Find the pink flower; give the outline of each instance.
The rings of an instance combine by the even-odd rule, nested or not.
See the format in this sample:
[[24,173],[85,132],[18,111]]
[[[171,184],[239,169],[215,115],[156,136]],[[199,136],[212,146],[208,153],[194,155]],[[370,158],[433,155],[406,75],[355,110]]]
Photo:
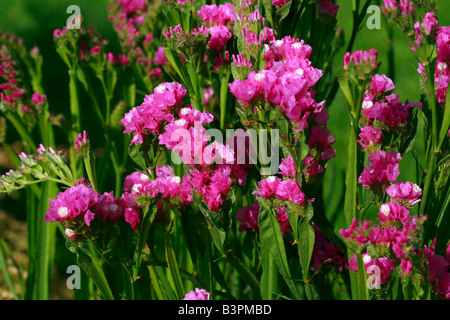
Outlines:
[[337,12],[339,8],[339,5],[334,4],[332,1],[333,0],[320,0],[320,13],[323,13],[331,17],[336,17]]
[[195,288],[195,290],[191,291],[185,295],[185,297],[181,300],[209,300],[210,298],[210,293],[205,290],[206,289],[201,289]]
[[135,13],[135,12],[144,10],[146,7],[146,1],[144,0],[118,0],[120,5],[126,14],[130,14]]
[[362,50],[351,53],[349,52],[344,55],[343,65],[344,69],[348,69],[352,63],[357,69],[361,69],[366,71],[373,70],[377,70],[379,65],[377,61],[378,57],[378,51],[374,49],[370,49],[369,51],[364,51]]
[[37,92],[36,92],[32,95],[31,102],[32,104],[41,105],[45,102],[46,97],[45,95],[41,95]]
[[[49,208],[44,219],[45,222],[50,222],[70,220],[74,220],[80,217],[80,218],[84,219],[85,214],[91,216],[92,212],[89,210],[94,208],[99,198],[99,194],[95,192],[93,187],[89,188],[82,184],[80,184],[67,189],[63,192],[58,193],[56,199],[50,199]],[[92,219],[88,219],[89,223]]]
[[266,199],[275,196],[277,190],[279,185],[282,181],[278,177],[272,176],[270,176],[258,182],[258,190],[253,192],[253,194],[255,194]]
[[383,94],[394,89],[395,87],[392,80],[383,74],[382,75],[376,74],[372,77],[369,92],[369,96],[374,97],[378,95]]
[[153,94],[145,96],[144,101],[142,105],[134,108],[124,115],[123,119],[119,123],[125,127],[124,133],[134,133],[134,136],[131,142],[131,144],[143,142],[145,136],[151,133],[159,133],[161,123],[164,121],[171,122],[173,119],[173,113],[181,103],[182,99],[188,91],[178,83],[173,82],[171,83],[162,83],[155,88]]
[[372,165],[366,167],[358,179],[358,183],[363,184],[364,187],[369,188],[375,192],[379,193],[391,182],[396,180],[399,174],[399,163],[401,159],[401,155],[394,150],[388,152],[380,150],[378,152],[370,155],[370,161]]
[[97,203],[96,202],[95,211],[96,215],[102,220],[114,223],[122,216],[124,209],[122,205],[120,200],[115,198],[113,192],[107,193],[106,192],[100,196]]
[[281,171],[281,173],[284,177],[288,177],[292,179],[295,179],[296,171],[297,171],[295,165],[291,155],[288,155],[286,158],[282,159],[281,163],[279,167]]
[[276,196],[281,200],[286,200],[290,202],[294,203],[300,206],[304,206],[305,204],[305,195],[301,190],[296,181],[292,180],[284,180],[279,183],[275,192]]
[[[372,284],[375,288],[379,285],[384,284],[388,282],[389,278],[393,271],[395,266],[395,259],[392,259],[384,257],[378,258],[374,258],[370,257],[368,253],[363,253],[362,258],[367,272],[370,266],[375,266],[379,268],[379,272],[380,278],[374,277],[375,272],[373,269],[372,274],[367,274],[373,276],[374,281]],[[356,272],[358,271],[357,260],[356,254],[353,255],[349,262],[349,269]]]
[[281,7],[290,2],[292,0],[272,0],[272,5],[276,6],[280,6]]
[[225,46],[229,39],[231,39],[232,35],[228,27],[221,25],[217,26],[214,26],[209,28],[209,32],[211,36],[211,37],[208,43],[209,48],[214,50],[218,52]]
[[243,232],[247,229],[252,229],[258,232],[259,232],[258,220],[259,212],[259,206],[258,201],[255,200],[253,204],[254,205],[249,205],[244,207],[240,209],[236,212],[236,216],[239,222],[241,223],[239,227],[239,232]]
[[86,131],[83,131],[83,134],[79,133],[74,143],[74,150],[76,155],[83,157],[87,156],[90,150],[90,141],[87,135]]
[[164,47],[162,46],[160,46],[155,53],[155,57],[153,59],[154,64],[165,65],[168,61],[165,55],[164,51]]
[[348,229],[339,229],[339,233],[342,237],[344,239],[350,242],[355,245],[365,245],[369,241],[368,237],[371,230],[371,222],[367,221],[363,221],[357,222],[355,218],[353,218],[352,223]]
[[131,226],[133,230],[134,230],[139,227],[140,223],[140,214],[138,210],[136,208],[132,207],[126,207],[125,210],[124,216],[126,222],[130,223]]
[[200,10],[197,13],[202,21],[209,25],[225,25],[229,22],[233,25],[235,21],[234,10],[234,4],[227,3],[220,5],[206,5],[202,6]]
[[404,224],[408,222],[410,217],[408,209],[395,200],[392,202],[381,204],[378,215],[381,217],[376,219],[383,225],[390,226],[395,226],[395,222],[400,222]]
[[439,24],[433,12],[429,12],[425,14],[425,15],[421,25],[422,27],[422,29],[426,35],[430,35],[434,33],[438,30],[438,24]]
[[418,198],[423,194],[421,188],[417,185],[408,181],[404,183],[403,182],[393,183],[390,187],[386,189],[386,193],[392,198],[402,203],[413,205],[421,201],[422,200]]
[[377,150],[378,144],[379,146],[382,142],[382,134],[381,130],[377,128],[373,128],[372,126],[366,126],[362,128],[361,127],[361,132],[358,136],[362,139],[357,141],[364,149],[365,150],[370,153],[375,153]]

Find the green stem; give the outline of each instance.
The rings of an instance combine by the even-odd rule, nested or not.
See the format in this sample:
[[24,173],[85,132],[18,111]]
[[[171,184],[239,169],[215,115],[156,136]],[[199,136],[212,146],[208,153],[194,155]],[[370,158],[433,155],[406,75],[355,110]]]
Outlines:
[[[73,66],[71,70],[69,70],[69,82],[70,104],[70,108],[72,124],[71,133],[69,140],[71,146],[76,140],[77,136],[81,129],[80,111],[78,91],[77,83],[76,66]],[[73,148],[69,148],[70,160],[70,164],[73,176],[76,181],[78,176],[77,167],[76,156]]]

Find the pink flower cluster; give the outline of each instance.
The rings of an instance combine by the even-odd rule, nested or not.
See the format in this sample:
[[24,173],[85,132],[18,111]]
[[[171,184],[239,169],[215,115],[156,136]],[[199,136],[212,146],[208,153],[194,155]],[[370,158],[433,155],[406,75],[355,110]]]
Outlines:
[[333,0],[321,0],[320,3],[320,12],[325,14],[331,17],[336,17],[339,7],[339,5],[335,5],[337,4],[333,3]]
[[272,0],[272,5],[281,7],[290,2],[292,0]]
[[439,27],[438,29],[436,41],[437,47],[437,58],[435,74],[435,82],[437,86],[436,95],[438,102],[445,105],[447,89],[450,82],[450,66],[449,68],[450,60],[450,27],[446,27]]
[[132,14],[137,12],[142,11],[146,8],[146,1],[144,0],[118,0],[119,3],[122,8],[126,14]]
[[176,82],[170,83],[162,83],[155,88],[153,94],[145,96],[143,104],[130,110],[119,123],[125,127],[124,133],[133,133],[134,135],[131,144],[144,142],[144,137],[151,133],[158,134],[163,123],[173,121],[173,114],[177,113],[180,108],[182,99],[186,93],[186,89]]
[[234,24],[235,20],[234,11],[234,4],[230,3],[226,3],[219,5],[212,4],[214,5],[206,5],[202,6],[200,10],[197,13],[199,17],[203,22],[209,26],[220,25]]
[[357,70],[364,70],[366,71],[377,70],[379,66],[377,61],[378,57],[378,51],[374,49],[370,49],[369,51],[364,51],[362,50],[353,52],[353,53],[348,52],[344,55],[343,64],[344,69],[348,69],[351,65],[357,68]]
[[[258,219],[260,207],[258,202],[256,199],[253,204],[244,207],[240,209],[236,212],[236,216],[239,222],[241,223],[239,227],[239,232],[243,232],[248,229],[252,229],[259,233]],[[291,232],[290,224],[287,216],[285,207],[277,207],[276,210],[276,218],[280,225],[281,230],[283,237],[286,232]]]
[[295,180],[287,179],[289,180],[282,180],[275,176],[270,176],[258,182],[258,190],[254,191],[253,193],[265,199],[265,200],[273,198],[277,199],[283,202],[286,201],[295,204],[299,206],[304,206],[306,198],[304,193],[303,193],[298,185]]
[[428,265],[428,271],[429,279],[433,286],[437,294],[439,294],[443,299],[450,300],[450,244],[447,248],[445,257],[435,254],[435,247],[433,246],[427,247],[426,245],[424,250]]
[[364,100],[362,106],[362,113],[365,118],[366,123],[372,124],[375,120],[389,127],[393,128],[401,126],[407,123],[408,118],[411,112],[411,107],[416,107],[421,108],[421,103],[410,103],[404,104],[399,101],[399,96],[395,93],[386,96],[386,93],[394,89],[395,87],[391,79],[390,79],[384,75],[375,74],[371,79],[370,88],[366,91]]
[[386,193],[392,198],[403,204],[411,206],[421,201],[420,197],[422,196],[422,189],[416,184],[412,183],[408,181],[404,183],[400,181],[393,184],[386,189]]
[[206,289],[201,289],[195,288],[195,290],[193,290],[186,294],[184,298],[181,300],[209,300],[210,298],[210,293],[205,290]]
[[2,79],[6,82],[0,84],[0,100],[4,103],[13,106],[15,106],[20,103],[24,95],[24,89],[19,87],[16,77],[18,76],[15,70],[13,61],[12,61],[7,48],[6,45],[2,45],[0,51],[0,79]]
[[112,193],[105,193],[102,195],[94,191],[94,187],[87,187],[83,182],[59,193],[55,199],[51,199],[49,203],[49,208],[44,219],[45,222],[53,222],[60,221],[67,227],[66,231],[66,235],[70,235],[71,240],[75,240],[78,234],[86,232],[86,225],[91,226],[92,221],[96,217],[105,222],[116,223],[123,214],[125,209],[125,204],[122,198],[116,199]]
[[398,12],[399,13],[405,17],[409,17],[409,15],[413,15],[414,11],[413,2],[409,2],[408,0],[400,0],[399,4],[397,0],[384,0],[384,6],[383,10],[388,11]]
[[365,151],[371,154],[376,153],[380,148],[382,144],[382,133],[381,129],[377,128],[373,128],[375,127],[368,125],[361,128],[361,132],[358,136],[362,139],[357,141],[363,148]]
[[[380,271],[380,277],[379,279],[375,277],[372,284],[375,288],[379,285],[387,283],[389,278],[393,271],[396,264],[395,259],[388,258],[384,257],[378,258],[372,258],[368,253],[363,253],[362,257],[363,259],[364,265],[367,271],[371,266],[377,266]],[[349,269],[358,272],[357,259],[356,254],[353,254],[352,258],[349,261]]]
[[362,184],[364,187],[369,188],[375,193],[380,193],[384,191],[387,185],[391,182],[395,181],[400,173],[399,170],[399,163],[401,159],[401,155],[394,150],[388,152],[380,150],[375,153],[370,155],[370,159],[371,165],[367,166],[360,175],[358,179],[358,183]]
[[[321,113],[323,105],[323,103],[316,103],[313,98],[315,92],[311,88],[319,79],[323,72],[311,66],[309,59],[313,49],[302,41],[287,36],[281,40],[272,41],[271,46],[267,46],[264,58],[267,62],[265,70],[261,70],[257,72],[250,72],[246,80],[242,80],[238,79],[229,84],[230,91],[242,104],[249,106],[254,106],[257,101],[264,99],[279,107],[286,115],[289,119],[297,125],[297,131],[301,131],[308,127],[308,120],[310,116]],[[317,117],[313,117],[317,124],[323,125],[323,122],[318,121]]]

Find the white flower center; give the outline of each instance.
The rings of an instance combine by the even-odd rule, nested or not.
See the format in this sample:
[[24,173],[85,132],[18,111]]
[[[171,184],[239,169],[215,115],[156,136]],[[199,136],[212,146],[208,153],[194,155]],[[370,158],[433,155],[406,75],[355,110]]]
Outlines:
[[113,203],[114,204],[110,204],[109,209],[114,212],[118,209],[118,205],[117,205]]
[[71,228],[66,228],[65,231],[65,235],[70,238],[71,236],[72,238],[75,234],[74,230],[70,229]]
[[257,73],[254,78],[255,78],[255,80],[259,82],[260,81],[264,79],[265,78],[265,74],[263,73]]
[[443,62],[440,62],[437,67],[439,67],[437,68],[441,71],[443,71],[448,67],[447,63]]
[[270,48],[266,43],[264,46],[264,51],[267,52],[271,49]]
[[422,190],[417,184],[413,184],[413,190],[417,193],[421,193],[422,191]]
[[380,207],[380,211],[383,215],[388,216],[390,212],[390,209],[388,205],[386,204],[382,204]]
[[138,183],[139,184],[134,184],[132,188],[132,191],[137,193],[139,192],[139,188],[142,187],[142,184]]
[[297,74],[301,76],[305,75],[304,74],[304,70],[302,68],[298,68],[295,72]]
[[155,88],[155,92],[159,93],[160,94],[164,92],[167,88],[163,85],[159,85],[159,86]]
[[365,100],[364,102],[363,100],[362,107],[363,109],[367,109],[372,107],[373,106],[373,102],[369,100]]
[[179,119],[175,121],[175,123],[174,121],[175,125],[180,126],[182,126],[186,124],[186,120],[184,119]]
[[185,107],[181,109],[180,112],[181,115],[186,115],[188,114],[190,109],[186,107]]
[[149,180],[149,176],[145,174],[141,173],[140,178],[140,180],[145,181]]
[[275,42],[275,46],[277,47],[281,47],[279,46],[283,45],[283,41],[281,40],[276,40]]
[[299,49],[303,46],[302,43],[298,42],[294,43],[291,45],[294,49]]
[[366,264],[370,262],[372,259],[369,255],[365,255],[363,258],[363,262]]
[[174,176],[169,180],[172,182],[178,184],[182,181],[181,180],[179,176]]
[[68,215],[68,211],[67,207],[60,207],[57,212],[60,217],[63,218],[67,216]]
[[276,181],[276,177],[274,176],[269,176],[266,180],[270,183],[272,183]]

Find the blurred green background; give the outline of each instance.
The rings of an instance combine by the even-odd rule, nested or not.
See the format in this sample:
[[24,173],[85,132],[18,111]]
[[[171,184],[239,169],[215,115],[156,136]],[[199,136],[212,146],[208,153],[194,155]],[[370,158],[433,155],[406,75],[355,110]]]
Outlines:
[[[108,0],[52,0],[48,1],[28,0],[0,0],[0,30],[21,37],[28,49],[38,46],[44,59],[43,72],[43,84],[52,112],[69,114],[68,78],[67,71],[64,64],[56,52],[53,42],[53,31],[64,26],[70,14],[66,12],[68,5],[78,5],[87,25],[93,25],[109,42],[107,49],[115,53],[121,52],[115,32],[108,18]],[[324,183],[324,195],[327,214],[335,222],[336,230],[345,226],[342,218],[345,167],[346,163],[347,135],[350,129],[344,96],[339,91],[330,109],[329,129],[336,138],[336,158],[330,161]],[[394,92],[399,95],[401,101],[419,101],[419,75],[416,70],[417,64],[407,39],[394,28],[393,46],[395,71],[393,78],[396,88]],[[388,73],[388,52],[390,48],[388,42],[389,24],[381,14],[381,29],[371,30],[364,24],[357,37],[352,51],[374,48],[379,51],[379,59],[382,63],[379,73]],[[21,192],[8,196],[0,195],[0,210],[12,214],[16,220],[24,220],[25,204]],[[337,4],[341,6],[338,12],[338,28],[343,29],[347,43],[352,29],[352,0],[338,0]],[[401,173],[400,180],[416,180],[415,162],[410,152],[401,163],[400,169]],[[95,141],[96,118],[87,104],[82,107],[83,124]],[[450,0],[436,1],[439,5],[438,16],[441,25],[450,25]],[[0,232],[3,237],[6,231],[14,222],[5,222],[6,215],[1,215],[0,220]],[[419,154],[423,143],[420,138],[420,129],[416,147]],[[11,168],[2,160],[1,174]],[[336,64],[339,64],[345,52],[338,53]],[[13,132],[8,132],[8,138],[13,139],[17,138]],[[64,255],[65,248],[61,247],[61,257],[69,257]]]

